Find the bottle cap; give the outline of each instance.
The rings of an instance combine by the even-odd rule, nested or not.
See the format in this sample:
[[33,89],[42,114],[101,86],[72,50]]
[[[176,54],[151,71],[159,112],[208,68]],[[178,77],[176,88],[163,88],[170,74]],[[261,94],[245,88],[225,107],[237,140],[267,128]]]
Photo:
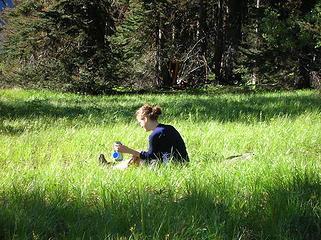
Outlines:
[[116,159],[120,157],[120,153],[118,152],[114,152],[112,156],[113,156],[114,159]]
[[119,152],[115,151],[112,155],[112,156],[115,161],[122,161],[123,159],[123,154]]

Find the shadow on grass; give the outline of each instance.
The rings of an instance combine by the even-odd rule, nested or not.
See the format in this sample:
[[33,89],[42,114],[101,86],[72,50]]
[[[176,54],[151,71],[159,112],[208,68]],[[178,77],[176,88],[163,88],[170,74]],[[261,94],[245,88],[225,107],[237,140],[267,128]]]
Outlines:
[[214,186],[208,186],[201,188],[191,187],[184,196],[178,199],[173,198],[172,190],[147,188],[140,192],[135,189],[121,196],[113,194],[112,190],[104,188],[99,195],[87,200],[70,198],[68,192],[49,193],[55,197],[51,197],[36,191],[10,193],[0,199],[0,239],[111,239],[122,238],[129,239],[131,235],[133,239],[166,239],[166,235],[180,239],[240,239],[280,239],[302,240],[320,239],[321,235],[320,204],[318,199],[321,195],[320,179],[316,173],[309,176],[296,176],[286,184],[280,184],[276,187],[266,188],[267,192],[252,193],[253,197],[249,200],[243,199],[227,190],[221,189],[214,194],[209,191]]
[[[157,95],[160,100],[156,102],[165,108],[165,119],[186,120],[190,120],[194,122],[216,120],[222,122],[239,122],[250,123],[260,121],[269,121],[273,118],[286,117],[294,118],[306,112],[321,112],[321,108],[320,97],[313,93],[303,96],[293,93],[286,95],[242,95],[240,100],[227,95],[202,96],[180,95],[176,100],[175,95],[161,97]],[[63,118],[69,120],[77,119],[84,124],[89,124],[98,125],[103,123],[128,122],[134,119],[133,115],[137,108],[151,99],[145,100],[142,98],[136,100],[134,95],[131,99],[124,100],[120,97],[114,97],[111,101],[98,98],[93,100],[79,99],[58,99],[62,104],[53,103],[49,101],[36,99],[29,101],[23,101],[12,103],[0,103],[0,133],[9,134],[20,134],[22,130],[11,127],[4,124],[4,120],[8,119],[13,120],[23,119],[32,121],[38,119],[43,119],[49,123]]]
[[219,218],[225,211],[223,204],[214,204],[210,200],[201,195],[191,196],[183,200],[175,200],[164,197],[158,193],[129,194],[127,199],[120,199],[105,192],[107,196],[101,195],[102,202],[85,202],[79,199],[73,201],[67,197],[48,201],[48,197],[37,192],[19,193],[16,200],[14,196],[10,199],[1,199],[2,203],[0,206],[0,239],[97,239],[128,239],[131,237],[134,239],[166,239],[165,235],[177,236],[181,239],[190,239],[200,236],[196,239],[210,239],[220,222]]
[[245,214],[240,216],[238,228],[240,233],[251,237],[243,239],[280,239],[303,240],[312,240],[321,239],[321,220],[320,216],[321,212],[320,204],[321,194],[321,179],[317,170],[309,169],[299,173],[294,170],[291,180],[284,180],[281,175],[279,181],[276,175],[275,181],[264,187],[263,191],[255,193],[252,198],[248,203],[251,209],[243,211]]

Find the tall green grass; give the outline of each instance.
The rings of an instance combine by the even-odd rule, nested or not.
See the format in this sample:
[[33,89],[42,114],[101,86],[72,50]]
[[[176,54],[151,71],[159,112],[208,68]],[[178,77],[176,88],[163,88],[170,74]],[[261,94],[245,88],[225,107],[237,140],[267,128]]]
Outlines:
[[[90,96],[36,91],[14,90],[0,90],[0,239],[227,239],[310,239],[321,239],[321,106],[320,95],[314,91],[300,91],[252,94],[189,94],[185,93],[142,95]],[[143,103],[160,104],[164,111],[161,122],[174,125],[180,132],[186,142],[191,161],[188,166],[164,166],[154,170],[147,168],[132,168],[120,171],[98,166],[97,158],[100,152],[110,156],[113,142],[117,140],[138,150],[146,150],[149,133],[145,133],[136,122],[133,114]],[[248,152],[255,154],[251,159],[227,160],[229,156],[237,155]]]

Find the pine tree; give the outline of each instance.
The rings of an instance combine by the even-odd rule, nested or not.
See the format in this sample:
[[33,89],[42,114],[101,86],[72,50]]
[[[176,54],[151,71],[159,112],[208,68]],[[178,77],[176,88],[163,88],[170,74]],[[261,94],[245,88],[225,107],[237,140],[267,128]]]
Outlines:
[[110,89],[113,85],[113,80],[110,76],[111,70],[111,57],[109,43],[105,37],[113,33],[113,22],[111,16],[110,1],[103,1],[68,0],[47,1],[25,0],[20,2],[12,11],[8,17],[8,27],[5,32],[5,59],[7,64],[14,67],[15,78],[23,85],[28,85],[47,87],[62,88],[68,90],[93,93],[98,93]]
[[131,1],[123,0],[124,1],[119,1],[116,7],[115,20],[115,31],[113,35],[109,37],[112,53],[115,58],[115,74],[121,85],[126,86],[135,86],[150,85],[147,83],[142,83],[143,79],[149,78],[144,74],[151,66],[149,64],[155,60],[150,57],[151,45],[150,41],[151,29],[147,27],[148,17],[148,10],[144,8],[142,1],[136,0]]
[[[291,87],[304,88],[311,87],[313,75],[319,79],[320,71],[319,67],[320,63],[320,32],[321,20],[320,16],[321,8],[320,1],[289,1],[262,1],[258,9],[256,9],[253,3],[250,7],[252,12],[249,16],[249,22],[242,34],[248,37],[243,43],[243,55],[244,73],[249,76],[255,73],[260,80],[259,84],[271,83],[290,86]],[[254,32],[254,22],[259,28],[259,32]],[[253,39],[256,39],[256,43],[253,47]]]

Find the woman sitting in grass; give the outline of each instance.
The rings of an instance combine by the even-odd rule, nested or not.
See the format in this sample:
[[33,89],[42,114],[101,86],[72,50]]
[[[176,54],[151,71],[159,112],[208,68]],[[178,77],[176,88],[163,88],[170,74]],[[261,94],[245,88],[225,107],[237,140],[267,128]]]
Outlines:
[[154,106],[144,105],[137,110],[136,114],[136,118],[142,128],[147,132],[152,131],[149,137],[149,148],[147,152],[143,151],[138,151],[121,144],[115,144],[115,150],[121,153],[130,154],[132,155],[132,160],[128,163],[134,163],[142,165],[147,163],[152,165],[160,163],[168,163],[169,161],[178,162],[180,163],[189,161],[188,155],[187,153],[185,144],[181,136],[177,130],[172,126],[159,123],[158,119],[162,112],[160,106]]

